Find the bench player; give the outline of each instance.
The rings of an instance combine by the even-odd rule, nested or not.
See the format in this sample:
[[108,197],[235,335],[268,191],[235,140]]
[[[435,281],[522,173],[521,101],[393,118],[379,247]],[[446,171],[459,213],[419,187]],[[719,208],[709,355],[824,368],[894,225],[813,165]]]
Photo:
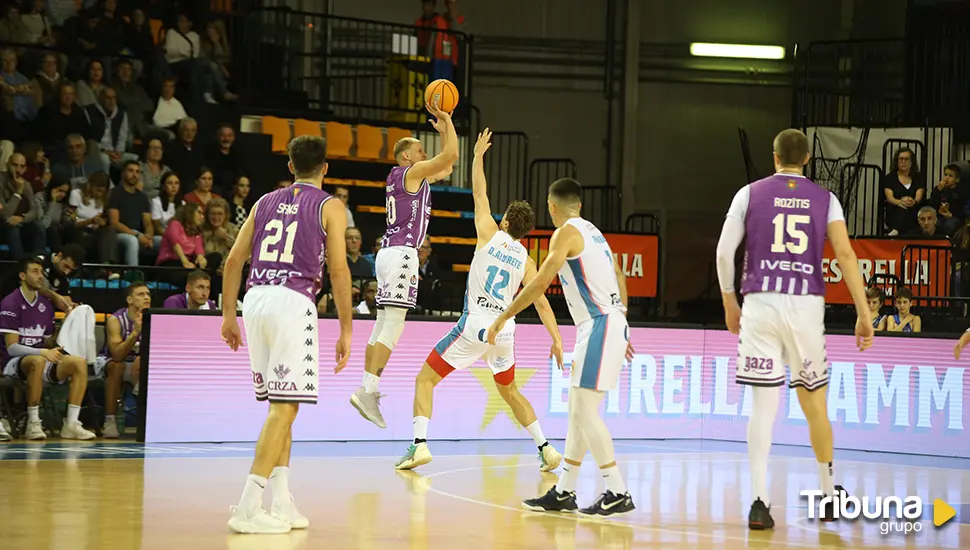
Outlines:
[[[529,203],[517,200],[509,205],[499,225],[492,216],[487,193],[483,162],[484,153],[490,146],[490,132],[487,128],[479,137],[475,147],[472,178],[477,244],[469,272],[464,311],[456,326],[433,349],[416,378],[413,421],[414,439],[407,452],[394,466],[399,470],[409,470],[433,460],[426,441],[428,424],[431,416],[434,387],[453,371],[467,368],[483,357],[491,370],[498,392],[511,409],[516,419],[532,436],[538,449],[541,471],[551,471],[558,467],[562,458],[559,452],[545,439],[531,404],[518,390],[515,383],[515,364],[513,352],[514,322],[508,323],[494,346],[485,341],[485,330],[510,303],[521,282],[528,284],[536,275],[536,266],[519,240],[535,226],[535,216]],[[535,306],[553,341],[550,357],[554,357],[562,369],[562,341],[553,311],[544,295],[538,295]]]
[[616,388],[624,359],[633,359],[626,316],[627,298],[625,279],[604,236],[595,225],[581,217],[582,186],[575,179],[564,178],[554,182],[549,188],[548,205],[550,215],[557,229],[550,240],[548,254],[536,277],[528,284],[488,330],[489,343],[494,343],[506,322],[545,292],[554,276],[558,274],[571,316],[576,326],[576,340],[568,399],[568,424],[563,471],[557,484],[542,496],[524,501],[523,506],[534,511],[577,511],[576,488],[581,462],[589,448],[600,468],[607,490],[590,506],[579,511],[586,515],[607,516],[627,513],[636,509],[615,463],[613,440],[598,411],[606,392]]
[[[834,484],[832,430],[825,396],[829,378],[824,334],[825,288],[822,263],[825,238],[830,241],[842,270],[858,315],[855,331],[860,352],[872,346],[873,330],[863,279],[847,231],[842,208],[835,195],[806,178],[802,172],[810,157],[808,140],[804,133],[790,128],[778,134],[773,142],[775,174],[744,187],[735,195],[725,220],[715,256],[728,330],[739,335],[736,381],[740,384],[753,386],[753,405],[747,428],[748,448],[754,500],[749,512],[749,529],[758,530],[774,528],[767,488],[767,465],[773,429],[781,393],[778,388],[786,383],[785,363],[791,372],[789,386],[795,388],[808,424],[811,443],[817,460],[822,492],[829,497],[840,497],[843,490]],[[737,247],[746,236],[745,257],[740,289],[746,300],[741,310],[734,289],[734,264]],[[831,505],[823,507],[818,516],[824,521],[835,520]]]
[[375,260],[375,269],[378,286],[376,302],[378,307],[377,318],[365,352],[365,369],[362,385],[350,398],[351,403],[363,417],[381,428],[387,427],[379,407],[378,383],[392,352],[403,331],[406,313],[416,306],[419,270],[417,249],[426,238],[431,211],[431,190],[428,183],[450,175],[458,156],[458,141],[451,115],[429,104],[426,109],[437,119],[430,121],[441,136],[442,148],[439,154],[429,160],[420,142],[413,138],[403,138],[394,145],[394,155],[399,165],[392,169],[386,180],[386,231]]
[[[233,351],[237,351],[242,341],[237,320],[237,302],[243,263],[252,257],[243,312],[256,401],[269,401],[269,412],[258,440],[254,459],[239,505],[233,508],[228,527],[237,533],[281,533],[308,527],[309,522],[297,509],[288,488],[289,462],[292,440],[292,425],[301,403],[316,404],[319,384],[317,311],[314,299],[320,289],[325,257],[345,258],[346,206],[321,189],[327,168],[325,139],[302,135],[288,143],[289,169],[295,176],[294,184],[263,196],[252,209],[231,250],[224,269],[222,336]],[[347,262],[335,261],[328,266],[341,333],[336,343],[336,373],[344,368],[349,357],[352,316],[350,274]],[[268,479],[273,495],[271,513],[262,509],[262,495]]]

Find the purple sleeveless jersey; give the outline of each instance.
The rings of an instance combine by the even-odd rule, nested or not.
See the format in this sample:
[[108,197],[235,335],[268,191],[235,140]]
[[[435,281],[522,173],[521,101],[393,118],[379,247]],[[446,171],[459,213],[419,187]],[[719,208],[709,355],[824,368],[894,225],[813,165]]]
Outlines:
[[273,191],[260,199],[256,206],[251,265],[247,288],[265,285],[284,286],[301,293],[313,300],[320,289],[326,250],[326,234],[322,226],[322,211],[324,203],[331,198],[330,194],[310,184],[298,182],[289,187]]
[[413,194],[408,192],[405,187],[405,174],[409,167],[399,167],[392,169],[386,181],[386,231],[381,243],[381,247],[404,246],[415,248],[419,248],[426,236],[431,212],[431,195],[430,186],[426,180],[422,182],[421,186],[417,192]]
[[[122,340],[126,340],[132,333],[134,325],[128,314],[127,308],[121,308],[110,315],[119,319],[120,327],[120,335]],[[135,360],[136,356],[140,354],[140,334],[138,339],[130,352],[124,361],[129,363]],[[101,355],[107,357],[111,358],[110,348],[106,339],[101,350]]]
[[777,174],[751,184],[749,201],[744,222],[746,238],[744,265],[741,288],[741,293],[770,292],[797,295],[825,295],[825,286],[822,271],[823,252],[826,236],[831,193],[805,178],[782,174]]

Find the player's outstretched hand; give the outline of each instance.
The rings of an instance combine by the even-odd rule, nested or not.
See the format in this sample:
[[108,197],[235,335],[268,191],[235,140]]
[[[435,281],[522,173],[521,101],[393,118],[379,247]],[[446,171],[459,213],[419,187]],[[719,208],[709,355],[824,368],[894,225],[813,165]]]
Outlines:
[[493,322],[493,323],[489,328],[487,332],[487,340],[489,344],[494,345],[496,344],[497,333],[500,333],[506,321],[500,317]]
[[561,341],[555,341],[550,350],[549,358],[555,358],[558,367],[561,372],[564,366],[563,355],[563,350]]
[[492,134],[489,128],[485,128],[478,136],[478,139],[475,145],[474,152],[475,156],[483,156],[486,151],[490,148],[491,144],[490,139]]
[[954,349],[954,358],[958,360],[960,358],[962,350],[970,343],[970,331],[966,331],[961,337],[958,341]]
[[334,374],[338,373],[346,367],[350,357],[351,335],[349,334],[341,334],[336,344],[336,352],[335,357],[337,364],[334,370]]
[[222,338],[233,351],[237,351],[242,342],[241,333],[236,318],[225,318],[224,316],[221,330]]
[[874,330],[871,321],[869,318],[858,317],[855,329],[857,348],[861,351],[868,349],[873,344]]

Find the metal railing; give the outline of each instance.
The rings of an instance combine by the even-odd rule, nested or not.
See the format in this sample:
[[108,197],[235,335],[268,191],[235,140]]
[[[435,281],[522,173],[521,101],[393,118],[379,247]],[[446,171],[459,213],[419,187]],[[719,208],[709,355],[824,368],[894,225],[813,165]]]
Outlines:
[[555,181],[563,177],[577,178],[578,174],[577,166],[573,160],[568,158],[535,158],[528,165],[528,181],[527,190],[524,198],[532,204],[536,215],[536,227],[545,228],[552,228],[553,224],[546,207],[548,188]]
[[856,237],[867,236],[879,236],[884,234],[885,201],[881,187],[882,180],[884,176],[883,170],[878,165],[866,164],[848,164],[843,167],[840,177],[839,197],[844,207],[849,234]]
[[[512,131],[497,131],[492,133],[492,145],[484,159],[484,166],[485,174],[489,182],[488,188],[489,200],[493,211],[503,211],[509,203],[527,196],[528,178],[529,138],[524,132]],[[533,207],[538,210],[538,206]]]
[[660,234],[660,220],[655,214],[639,212],[628,216],[624,225],[624,230],[629,233]]
[[949,296],[953,278],[952,247],[935,245],[907,245],[902,248],[898,269],[899,277],[899,284],[910,289],[915,297],[936,296]]

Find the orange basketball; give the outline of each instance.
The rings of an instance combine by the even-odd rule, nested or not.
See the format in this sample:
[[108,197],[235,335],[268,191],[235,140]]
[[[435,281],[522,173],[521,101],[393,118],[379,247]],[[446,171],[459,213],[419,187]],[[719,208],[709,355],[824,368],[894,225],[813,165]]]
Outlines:
[[459,101],[459,96],[457,88],[453,83],[445,79],[440,79],[432,82],[426,87],[425,96],[425,100],[427,104],[432,104],[434,100],[437,100],[439,108],[443,111],[448,113],[452,113],[456,107]]

